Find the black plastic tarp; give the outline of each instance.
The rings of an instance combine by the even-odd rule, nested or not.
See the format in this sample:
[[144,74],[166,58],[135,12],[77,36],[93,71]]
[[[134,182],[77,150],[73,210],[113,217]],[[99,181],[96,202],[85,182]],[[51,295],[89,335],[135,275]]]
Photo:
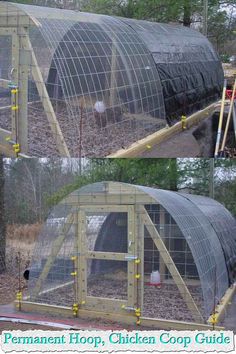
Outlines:
[[[222,89],[224,76],[222,66],[219,57],[208,40],[198,31],[178,25],[161,24],[152,22],[110,17],[106,16],[90,15],[94,17],[94,21],[77,23],[68,31],[59,43],[54,55],[48,77],[48,89],[50,96],[61,96],[87,95],[91,97],[95,95],[97,100],[102,100],[104,93],[108,88],[112,70],[112,54],[117,58],[116,69],[117,93],[119,104],[125,104],[130,113],[146,113],[158,118],[166,119],[169,125],[181,120],[181,115],[187,115],[203,108],[220,97]],[[55,87],[59,88],[55,93]]]
[[125,19],[124,21],[134,29],[142,39],[152,54],[154,60],[162,83],[166,112],[166,117],[169,124],[180,119],[182,115],[187,115],[204,107],[213,102],[219,98],[222,90],[224,76],[222,66],[219,58],[209,41],[199,32],[179,25],[175,25],[152,23],[145,21],[130,20]]

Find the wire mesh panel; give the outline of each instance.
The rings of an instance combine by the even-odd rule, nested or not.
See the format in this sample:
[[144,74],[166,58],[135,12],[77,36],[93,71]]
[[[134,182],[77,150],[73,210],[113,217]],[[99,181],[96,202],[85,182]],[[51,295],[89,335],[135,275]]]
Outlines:
[[[16,6],[20,13],[26,13],[31,21],[29,28],[29,40],[20,51],[23,57],[27,48],[32,55],[29,65],[28,135],[29,153],[35,156],[50,156],[69,153],[73,157],[89,156],[106,156],[141,139],[165,126],[165,110],[161,82],[153,60],[149,51],[142,40],[132,28],[118,19],[110,17],[55,9],[48,9],[25,5],[8,5],[3,8],[7,9],[6,16],[11,16],[11,10]],[[63,150],[59,151],[62,144]]]
[[[87,270],[86,279],[86,293],[85,308],[98,308],[101,310],[114,312],[121,311],[121,304],[127,304],[131,291],[127,290],[134,286],[134,276],[131,281],[129,278],[131,271],[127,258],[129,254],[131,245],[130,234],[129,218],[128,207],[114,206],[110,207],[111,212],[96,212],[96,205],[91,212],[86,211],[86,245],[84,251],[86,254],[85,266]],[[124,207],[128,212],[123,211]],[[111,211],[117,208],[117,211]]]
[[197,268],[191,251],[185,237],[172,217],[164,208],[156,204],[152,205],[146,205],[146,209],[168,252],[172,259],[177,271],[184,281],[184,286],[180,293],[180,288],[183,284],[176,276],[175,274],[170,271],[172,266],[164,261],[165,258],[164,251],[158,249],[146,226],[144,234],[144,288],[143,315],[147,317],[167,319],[167,320],[192,321],[196,321],[189,308],[191,305],[187,295],[190,294],[190,300],[193,299],[197,305],[200,313],[197,321],[201,322],[201,314],[204,318],[204,302],[202,290]]
[[[48,218],[38,239],[32,259],[32,265],[30,268],[29,293],[30,298],[37,302],[64,306],[68,305],[69,307],[73,302],[73,278],[70,273],[73,273],[74,267],[71,257],[75,256],[75,236],[76,228],[70,208],[64,205],[59,205]],[[71,296],[67,297],[69,288]]]
[[233,282],[235,277],[236,271],[236,257],[235,253],[236,245],[236,223],[235,219],[229,211],[222,205],[216,201],[212,199],[201,196],[189,195],[185,195],[185,197],[191,200],[209,219],[218,237],[223,250],[228,272],[229,278],[231,283]]
[[208,219],[199,209],[180,194],[171,192],[169,191],[157,190],[146,187],[141,187],[141,189],[156,198],[161,204],[171,215],[177,224],[184,236],[190,248],[196,264],[199,276],[201,280],[202,289],[204,298],[205,311],[208,315],[213,311],[215,302],[220,301],[228,286],[228,280],[227,271],[223,255],[221,246],[215,233]]
[[[199,199],[199,207],[195,204],[198,200],[187,195],[145,187],[113,182],[102,182],[83,187],[69,195],[54,211],[47,221],[37,243],[30,272],[29,292],[31,301],[64,306],[71,308],[74,303],[83,306],[83,310],[119,313],[121,315],[144,316],[169,320],[202,322],[208,318],[225,293],[229,285],[229,274],[226,269],[229,264],[225,258],[221,244],[220,226],[212,222],[216,204],[205,199]],[[233,236],[234,224],[229,222],[229,230]],[[235,255],[235,248],[230,256],[231,261]],[[227,220],[227,212],[222,212]],[[207,212],[203,212],[205,207],[209,208]]]
[[94,272],[89,272],[89,269],[93,268],[92,263],[99,263],[93,260],[88,260],[87,263],[88,274],[87,281],[87,295],[100,298],[107,298],[114,299],[127,300],[128,296],[128,292],[127,279],[128,281],[127,272],[127,261],[117,261],[103,260],[99,268],[94,268],[97,270]]
[[[128,253],[128,244],[127,213],[87,213],[87,239],[88,251],[120,253]],[[87,261],[87,276],[88,296],[95,296],[104,298],[123,299],[127,299],[127,262],[125,261],[94,259],[92,258]]]
[[224,74],[220,60],[212,45],[200,32],[181,26],[166,24],[152,23],[145,21],[141,21],[124,19],[125,23],[128,23],[141,37],[152,54],[154,60],[159,73],[163,89],[167,119],[169,124],[173,124],[176,120],[180,120],[182,115],[186,115],[203,108],[220,97],[222,91]]

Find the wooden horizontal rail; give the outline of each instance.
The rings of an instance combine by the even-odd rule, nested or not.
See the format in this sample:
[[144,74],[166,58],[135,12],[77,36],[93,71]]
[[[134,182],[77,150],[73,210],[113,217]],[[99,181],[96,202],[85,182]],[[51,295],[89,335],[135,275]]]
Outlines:
[[208,322],[208,323],[212,323],[214,322],[219,323],[224,316],[226,311],[227,307],[231,301],[233,297],[236,293],[236,283],[229,288],[227,290],[225,294],[218,304],[215,309],[215,313],[209,317]]
[[[213,330],[213,327],[211,325],[207,324],[169,320],[141,317],[141,326],[149,327],[157,329],[178,330]],[[93,319],[103,319],[130,325],[136,325],[137,320],[133,313],[123,313],[125,314],[111,313],[103,312],[91,310],[85,310],[80,307],[78,317],[88,319],[88,318]],[[28,312],[35,312],[51,314],[63,316],[68,317],[73,317],[72,309],[68,307],[56,306],[38,303],[34,303],[27,301],[23,301],[21,304],[21,310]],[[216,326],[214,330],[224,330],[224,327]],[[15,301],[16,306],[19,301]]]
[[[182,122],[179,122],[174,125],[170,127],[167,127],[158,131],[139,141],[131,145],[129,148],[120,150],[113,154],[106,157],[110,158],[128,158],[137,157],[144,152],[148,151],[148,146],[156,146],[174,136],[182,131]],[[195,125],[199,124],[203,120],[210,117],[217,109],[219,107],[220,101],[217,102],[210,105],[204,109],[195,113],[187,118],[187,127],[188,129]]]
[[87,253],[86,251],[85,257],[88,259],[108,260],[125,261],[127,261],[127,259],[125,258],[127,255],[128,254],[120,253],[103,252],[95,251],[88,251]]
[[[0,128],[0,153],[4,155],[5,156],[13,158],[17,156],[16,155],[14,151],[11,143],[7,141],[11,136],[12,133],[9,131]],[[18,156],[19,157],[29,158],[29,156],[25,154],[21,153],[19,153]]]

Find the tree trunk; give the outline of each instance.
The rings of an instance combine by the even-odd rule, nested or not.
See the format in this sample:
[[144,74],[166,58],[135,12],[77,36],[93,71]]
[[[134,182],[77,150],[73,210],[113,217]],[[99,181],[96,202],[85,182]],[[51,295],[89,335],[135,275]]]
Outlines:
[[191,25],[191,0],[184,0],[184,12],[183,25],[186,27],[190,27]]
[[0,273],[4,272],[6,268],[6,259],[5,261],[6,255],[6,229],[5,224],[4,205],[4,171],[3,158],[1,154],[0,157]]
[[169,159],[169,169],[170,171],[169,176],[170,174],[169,189],[172,191],[178,191],[178,164],[177,159]]

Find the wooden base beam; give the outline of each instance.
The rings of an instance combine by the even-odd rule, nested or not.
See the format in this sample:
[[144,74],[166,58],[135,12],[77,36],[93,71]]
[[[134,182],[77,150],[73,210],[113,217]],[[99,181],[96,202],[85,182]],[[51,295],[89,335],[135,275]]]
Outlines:
[[210,316],[207,322],[212,324],[215,323],[219,323],[224,316],[226,311],[227,307],[236,293],[236,283],[235,283],[228,289],[227,290],[225,294],[219,303],[216,307],[215,312],[214,314]]
[[[178,122],[173,126],[162,129],[147,137],[133,144],[127,149],[122,149],[106,157],[110,158],[128,158],[137,157],[141,154],[147,151],[147,146],[155,146],[169,139],[182,131],[182,122]],[[195,125],[198,125],[202,121],[209,117],[216,111],[220,104],[220,101],[210,105],[204,109],[195,113],[187,118],[187,127],[188,129]]]
[[[154,329],[179,330],[213,330],[212,326],[207,324],[169,320],[141,317],[141,328],[137,325],[137,329],[142,329],[142,326],[149,327]],[[132,314],[125,314],[123,315],[115,313],[99,312],[99,311],[79,309],[78,317],[82,319],[103,319],[130,325],[136,325],[137,318]],[[37,303],[33,303],[28,301],[23,301],[21,304],[22,311],[29,312],[45,313],[50,314],[58,315],[66,317],[73,317],[73,312],[71,308],[67,307],[49,305]],[[224,327],[216,326],[214,330],[224,330]],[[16,306],[19,301],[15,301]]]
[[[3,156],[11,158],[16,158],[16,156],[15,152],[14,152],[9,144],[8,145],[4,144],[0,144],[0,152]],[[25,158],[29,158],[31,157],[27,155],[22,153],[20,153],[19,152],[18,157]]]

